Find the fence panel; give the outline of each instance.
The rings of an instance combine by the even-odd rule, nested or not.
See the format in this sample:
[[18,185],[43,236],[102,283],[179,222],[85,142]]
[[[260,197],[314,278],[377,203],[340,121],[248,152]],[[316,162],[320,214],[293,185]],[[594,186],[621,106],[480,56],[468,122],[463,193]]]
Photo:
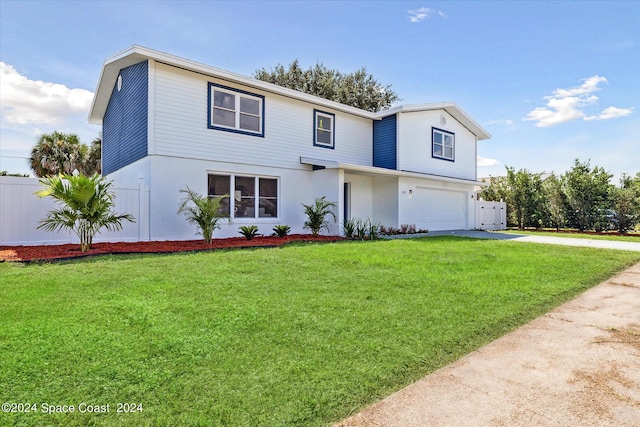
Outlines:
[[[65,231],[55,232],[49,232],[37,229],[40,220],[46,216],[47,212],[58,206],[52,198],[39,198],[33,194],[42,188],[37,178],[9,177],[0,177],[0,245],[10,246],[19,245],[44,245],[74,243],[79,243],[79,239],[73,233]],[[145,218],[141,218],[141,214],[148,212],[148,189],[141,183],[140,188],[110,188],[115,194],[115,211],[119,213],[130,213],[136,218],[136,223],[123,222],[123,230],[111,232],[106,230],[95,236],[94,242],[109,241],[135,241],[148,239],[148,233],[143,232],[147,222]]]
[[498,202],[478,200],[476,206],[476,228],[484,230],[503,230],[507,228],[506,214],[507,210],[506,202]]

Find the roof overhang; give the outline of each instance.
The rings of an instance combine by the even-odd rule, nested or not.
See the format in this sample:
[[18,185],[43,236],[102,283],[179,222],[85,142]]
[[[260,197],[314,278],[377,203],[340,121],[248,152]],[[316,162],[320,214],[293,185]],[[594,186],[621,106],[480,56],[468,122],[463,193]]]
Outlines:
[[387,110],[381,111],[375,114],[376,118],[380,119],[393,114],[400,113],[404,113],[439,110],[444,110],[458,121],[480,140],[488,139],[491,137],[490,133],[485,130],[467,114],[454,102],[442,102],[438,103],[430,103],[405,105],[397,106]]
[[213,78],[218,79],[310,103],[327,108],[370,119],[375,119],[375,113],[363,110],[287,88],[199,63],[186,59],[140,46],[134,45],[108,58],[104,61],[100,76],[89,115],[89,123],[101,124],[117,78],[121,69],[148,60],[152,60],[172,66],[194,72]]
[[427,179],[435,181],[478,186],[483,188],[489,186],[489,183],[475,180],[469,180],[465,179],[448,177],[437,175],[399,170],[395,170],[371,166],[366,166],[312,158],[300,157],[300,163],[312,166],[317,169],[337,169],[347,171],[356,174],[370,176],[378,176],[401,177],[421,179]]
[[121,69],[149,59],[172,66],[191,71],[213,78],[222,80],[309,103],[326,108],[373,120],[378,120],[396,113],[436,110],[445,110],[481,140],[490,138],[490,134],[479,125],[453,102],[405,105],[374,113],[273,84],[206,65],[193,61],[137,45],[133,45],[108,58],[104,61],[88,118],[89,122],[95,124],[101,124],[117,78]]

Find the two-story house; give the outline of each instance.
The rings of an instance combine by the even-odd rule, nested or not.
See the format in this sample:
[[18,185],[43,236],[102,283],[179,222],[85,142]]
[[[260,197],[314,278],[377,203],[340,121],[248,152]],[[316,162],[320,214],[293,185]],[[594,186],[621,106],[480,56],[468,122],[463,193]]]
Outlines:
[[230,195],[224,201],[224,208],[232,219],[232,224],[223,223],[216,237],[237,236],[238,225],[256,224],[267,235],[276,224],[290,224],[293,233],[301,232],[305,218],[301,203],[309,204],[322,195],[338,205],[337,220],[330,233],[339,235],[344,218],[367,218],[386,226],[398,227],[402,224],[415,224],[418,228],[437,230],[475,228],[475,204],[477,192],[487,185],[477,180],[477,141],[489,138],[489,134],[453,102],[399,106],[376,114],[139,46],[132,46],[109,58],[104,63],[89,118],[90,122],[102,125],[103,173],[118,185],[134,185],[143,180],[149,189],[148,235],[151,240],[193,239],[196,231],[177,211],[185,188],[213,196]]

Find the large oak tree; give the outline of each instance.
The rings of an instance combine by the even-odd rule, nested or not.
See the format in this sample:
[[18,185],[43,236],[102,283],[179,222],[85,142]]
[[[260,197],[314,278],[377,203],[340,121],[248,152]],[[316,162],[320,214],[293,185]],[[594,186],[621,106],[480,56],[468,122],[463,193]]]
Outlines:
[[391,89],[391,85],[384,85],[377,81],[364,67],[352,73],[345,73],[325,67],[321,62],[305,70],[301,68],[297,58],[287,67],[280,64],[269,70],[263,68],[254,72],[253,77],[257,79],[320,97],[364,110],[375,112],[390,108],[393,103],[400,100],[397,94]]

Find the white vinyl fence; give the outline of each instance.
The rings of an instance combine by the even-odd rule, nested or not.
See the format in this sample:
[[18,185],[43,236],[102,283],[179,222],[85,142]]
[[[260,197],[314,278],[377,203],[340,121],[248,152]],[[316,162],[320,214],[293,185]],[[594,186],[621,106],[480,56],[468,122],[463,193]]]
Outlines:
[[503,230],[507,228],[507,207],[506,202],[498,202],[478,200],[476,206],[476,228],[483,230]]
[[[17,245],[45,245],[71,243],[79,243],[79,239],[72,233],[67,231],[51,232],[37,229],[40,220],[44,218],[48,211],[58,206],[51,197],[39,198],[33,194],[43,188],[37,178],[10,177],[2,176],[0,180],[0,245],[12,246]],[[139,241],[149,240],[148,210],[149,206],[149,189],[141,179],[137,188],[126,188],[110,187],[115,195],[115,212],[132,214],[136,220],[135,224],[124,220],[122,230],[113,232],[104,230],[94,238],[94,242]]]

